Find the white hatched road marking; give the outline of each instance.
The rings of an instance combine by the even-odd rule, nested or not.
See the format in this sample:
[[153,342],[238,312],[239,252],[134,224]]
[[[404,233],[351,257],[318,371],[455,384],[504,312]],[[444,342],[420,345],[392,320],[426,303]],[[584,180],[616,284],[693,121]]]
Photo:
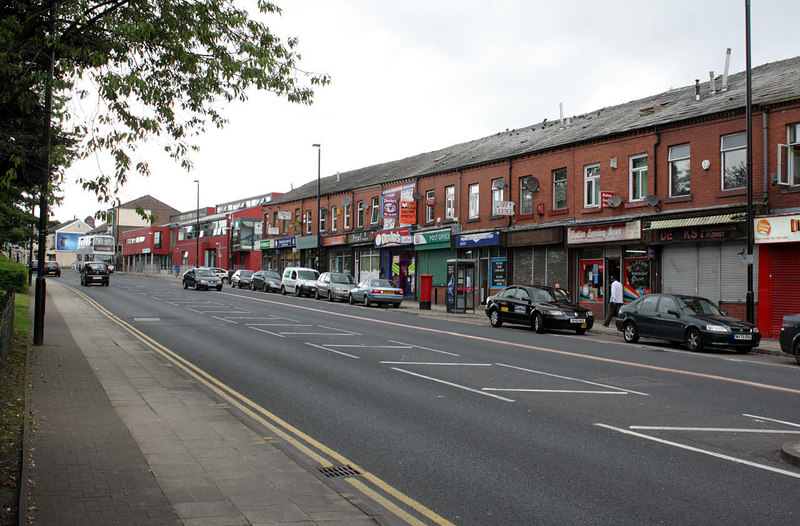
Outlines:
[[324,346],[315,344],[309,342],[305,342],[306,345],[327,351],[333,353],[348,357],[354,359],[359,359],[359,356],[354,355],[333,349],[330,349]]
[[521,367],[499,363],[496,365],[503,367],[531,373],[556,378],[602,387],[627,393],[645,396],[649,396],[648,394],[618,387],[586,380],[540,371],[530,369]]
[[440,379],[432,377],[395,367],[391,367],[391,369],[402,373],[436,382],[480,395],[491,397],[499,400],[513,403],[515,400],[497,395],[496,395],[471,388],[458,384]]

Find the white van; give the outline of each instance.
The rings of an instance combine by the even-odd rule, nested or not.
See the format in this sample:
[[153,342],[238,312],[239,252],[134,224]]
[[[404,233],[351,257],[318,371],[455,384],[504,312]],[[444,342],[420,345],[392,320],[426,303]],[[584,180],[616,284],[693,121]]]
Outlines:
[[319,271],[310,268],[300,267],[286,267],[282,275],[282,280],[281,293],[285,295],[288,293],[293,293],[299,296],[303,295],[310,296],[314,295],[316,291],[316,282],[319,276]]

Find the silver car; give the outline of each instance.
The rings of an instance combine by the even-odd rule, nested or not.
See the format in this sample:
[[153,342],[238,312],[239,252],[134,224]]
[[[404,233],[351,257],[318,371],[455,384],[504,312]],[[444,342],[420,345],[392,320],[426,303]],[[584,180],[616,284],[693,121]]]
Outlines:
[[333,301],[335,298],[343,301],[348,299],[350,290],[356,285],[354,278],[350,274],[334,272],[325,272],[321,274],[317,280],[315,297],[316,299],[325,298],[329,301]]
[[391,305],[396,308],[399,308],[404,296],[403,290],[397,287],[391,280],[385,279],[368,279],[363,281],[349,291],[349,300],[350,304],[361,303],[368,307],[373,304],[384,304]]

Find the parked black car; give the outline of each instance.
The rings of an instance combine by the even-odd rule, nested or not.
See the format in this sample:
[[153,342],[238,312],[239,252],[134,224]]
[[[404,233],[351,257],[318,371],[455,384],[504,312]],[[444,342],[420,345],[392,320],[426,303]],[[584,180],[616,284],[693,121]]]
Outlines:
[[755,325],[729,316],[713,302],[705,298],[686,295],[664,294],[649,294],[621,307],[615,323],[618,330],[622,332],[626,342],[636,343],[640,337],[666,340],[676,345],[684,344],[692,351],[698,351],[705,347],[716,347],[731,348],[743,354],[760,344],[761,335]]
[[51,275],[57,277],[61,277],[61,272],[60,267],[56,261],[46,261],[44,268],[44,276]]
[[218,291],[222,291],[222,281],[211,269],[201,268],[195,268],[187,271],[183,276],[183,287],[186,289],[191,286],[198,290],[208,290],[212,288],[216,289]]
[[504,323],[511,323],[528,325],[539,334],[550,329],[575,330],[577,334],[583,334],[593,327],[594,319],[592,311],[573,303],[563,290],[554,287],[536,286],[514,286],[507,287],[496,294],[487,298],[485,311],[493,327],[500,327]]
[[787,353],[794,355],[800,365],[800,313],[798,314],[784,316],[781,330],[779,340],[782,350]]
[[81,268],[80,285],[87,286],[92,283],[99,283],[102,285],[109,286],[109,269],[107,263],[93,261],[89,262],[85,262]]
[[270,292],[281,292],[281,275],[277,272],[273,270],[260,270],[253,274],[250,281],[250,286],[251,290]]

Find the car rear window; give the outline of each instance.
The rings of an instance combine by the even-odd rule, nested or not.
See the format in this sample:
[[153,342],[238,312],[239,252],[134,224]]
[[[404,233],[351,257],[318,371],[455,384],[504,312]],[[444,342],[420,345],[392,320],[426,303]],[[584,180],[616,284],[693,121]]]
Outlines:
[[107,265],[104,263],[86,263],[86,268],[96,271],[103,271],[107,269]]

